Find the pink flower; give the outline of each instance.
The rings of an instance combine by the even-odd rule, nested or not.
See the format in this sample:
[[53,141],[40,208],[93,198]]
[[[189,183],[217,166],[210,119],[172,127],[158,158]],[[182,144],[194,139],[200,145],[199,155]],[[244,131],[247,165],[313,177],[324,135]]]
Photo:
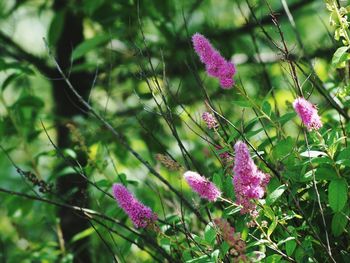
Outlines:
[[242,215],[250,212],[253,216],[256,212],[256,206],[253,200],[261,199],[264,195],[266,186],[269,181],[269,176],[258,169],[251,158],[248,148],[246,144],[240,141],[239,141],[234,145],[235,150],[235,154],[234,175],[233,181],[237,203],[243,206],[241,210]]
[[198,173],[190,171],[188,171],[184,173],[184,177],[187,182],[192,189],[193,191],[197,192],[200,196],[202,198],[207,199],[210,201],[214,201],[219,197],[220,197],[221,193],[218,188],[214,184],[198,174]]
[[234,64],[222,57],[220,53],[215,49],[213,47],[207,39],[202,35],[197,33],[192,36],[193,46],[201,61],[201,62],[205,64],[208,75],[218,78],[220,82],[221,87],[227,89],[231,88],[234,83],[233,77],[236,72],[236,69]]
[[216,120],[214,116],[210,113],[209,112],[205,112],[202,114],[202,118],[207,125],[208,128],[211,129],[215,128],[218,125]]
[[121,184],[113,184],[113,193],[115,198],[119,205],[130,218],[136,228],[145,228],[152,223],[157,220],[157,214],[153,213],[149,207],[145,206],[141,203]]
[[305,99],[301,97],[299,97],[293,102],[293,106],[295,110],[301,119],[302,121],[309,131],[313,130],[317,130],[322,127],[322,123],[318,114],[317,107]]

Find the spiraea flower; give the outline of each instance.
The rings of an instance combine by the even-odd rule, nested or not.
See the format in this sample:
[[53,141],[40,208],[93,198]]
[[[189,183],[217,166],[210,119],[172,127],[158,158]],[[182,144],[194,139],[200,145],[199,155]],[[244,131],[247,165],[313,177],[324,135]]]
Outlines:
[[222,239],[228,243],[230,247],[230,253],[233,258],[233,262],[250,262],[248,258],[245,253],[246,253],[246,245],[245,241],[241,239],[241,234],[236,232],[235,230],[226,219],[217,218],[213,220],[215,225],[216,225],[222,237]]
[[218,124],[215,118],[212,114],[208,112],[204,112],[202,115],[203,122],[204,121],[207,125],[208,129],[212,129],[217,127],[218,125]]
[[188,184],[194,192],[198,193],[200,197],[206,199],[210,201],[214,201],[219,197],[221,196],[221,193],[219,189],[211,182],[204,177],[195,172],[191,171],[188,171],[184,173],[184,177]]
[[230,165],[230,168],[233,162],[233,158],[230,154],[228,150],[227,151],[223,151],[223,147],[219,145],[215,145],[215,147],[219,156],[221,161],[226,165]]
[[266,189],[265,188],[269,181],[269,176],[258,169],[254,163],[250,155],[248,148],[246,144],[240,141],[239,141],[234,145],[235,151],[234,174],[233,183],[235,191],[236,198],[236,202],[242,206],[241,213],[244,214],[249,213],[252,215],[256,215],[256,204],[252,201],[259,199],[263,197]]
[[234,83],[233,77],[236,72],[235,66],[232,62],[228,61],[223,57],[221,55],[211,44],[208,39],[207,39],[202,35],[196,32],[192,37],[193,46],[201,61],[201,62],[205,64],[208,75],[218,78],[220,83],[221,87],[225,89],[228,89],[232,87]]
[[155,213],[148,207],[139,202],[128,190],[128,189],[121,184],[113,184],[113,193],[115,198],[119,205],[130,218],[136,228],[145,228],[148,226],[153,224],[157,219],[157,214]]
[[300,97],[293,102],[293,106],[297,114],[298,114],[302,121],[309,131],[313,130],[317,130],[322,127],[322,123],[316,107],[316,106],[311,103],[304,98]]

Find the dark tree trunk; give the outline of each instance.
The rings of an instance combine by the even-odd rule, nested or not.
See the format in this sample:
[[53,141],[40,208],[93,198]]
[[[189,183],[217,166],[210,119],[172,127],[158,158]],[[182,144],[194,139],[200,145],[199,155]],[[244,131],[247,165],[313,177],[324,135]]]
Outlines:
[[[61,68],[67,72],[71,66],[71,55],[74,48],[84,40],[83,33],[83,17],[69,10],[68,1],[64,0],[55,0],[54,5],[55,12],[63,10],[66,12],[64,25],[61,34],[55,47],[56,51],[56,58]],[[85,110],[68,88],[66,84],[63,80],[53,80],[53,92],[55,104],[55,109],[57,118],[56,122],[58,146],[61,149],[72,147],[69,131],[66,125],[75,115],[84,115],[82,110]],[[78,174],[70,174],[59,177],[57,183],[59,195],[71,204],[79,206],[86,206],[88,201],[87,194],[87,182]],[[76,212],[66,209],[61,209],[58,211],[64,239],[67,245],[73,236],[78,233],[89,227],[88,221]],[[69,75],[69,79],[79,94],[86,98],[90,87],[89,74],[85,72],[78,72]],[[89,251],[89,240],[86,238],[73,243],[71,248],[74,253],[74,262],[80,262],[87,263],[91,262]],[[80,165],[84,166],[86,162],[86,158],[83,153],[79,158]],[[74,61],[74,65],[84,62],[81,60],[79,61]],[[67,163],[62,163],[62,166],[67,166]]]

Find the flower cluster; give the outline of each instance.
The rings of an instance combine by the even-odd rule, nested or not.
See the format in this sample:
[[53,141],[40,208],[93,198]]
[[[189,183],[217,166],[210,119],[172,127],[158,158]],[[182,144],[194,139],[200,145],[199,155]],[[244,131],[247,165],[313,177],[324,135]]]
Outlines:
[[217,127],[218,126],[217,122],[215,118],[212,114],[208,112],[204,112],[202,115],[203,122],[204,121],[207,125],[208,129],[212,129]]
[[219,145],[215,145],[215,147],[217,151],[218,153],[219,151],[219,156],[221,161],[226,165],[228,165],[228,167],[231,167],[232,165],[233,159],[229,152],[230,151],[224,151],[223,153],[223,147]]
[[219,197],[221,196],[221,193],[219,189],[213,183],[209,181],[204,177],[195,172],[191,171],[188,171],[184,173],[184,177],[187,182],[192,189],[193,191],[197,192],[200,196],[202,198],[206,199],[210,201],[214,201]]
[[305,99],[301,97],[299,97],[293,102],[293,106],[297,114],[298,114],[302,121],[309,131],[313,130],[317,130],[322,127],[322,123],[318,114],[317,107]]
[[113,184],[113,193],[115,198],[119,205],[128,215],[132,221],[136,228],[145,228],[150,225],[154,223],[157,219],[157,214],[153,213],[151,209],[141,203],[121,184]]
[[203,35],[197,33],[192,36],[192,40],[195,51],[199,55],[201,62],[205,64],[207,73],[211,76],[218,78],[220,82],[221,87],[227,89],[231,88],[234,83],[233,77],[236,71],[235,65],[221,56],[220,54]]
[[249,213],[254,216],[256,212],[256,204],[252,201],[255,199],[259,199],[263,197],[267,183],[269,182],[269,176],[258,169],[254,163],[250,155],[248,148],[246,144],[240,141],[239,141],[234,145],[235,151],[234,176],[233,181],[237,203],[243,206],[241,210],[241,214]]
[[241,237],[240,233],[236,233],[234,228],[230,225],[228,221],[220,218],[215,218],[214,221],[215,225],[219,228],[221,236],[222,236],[223,240],[227,242],[230,246],[231,247],[230,252],[230,253],[233,257],[233,262],[250,262],[245,254],[246,250],[246,245],[245,241],[242,240]]

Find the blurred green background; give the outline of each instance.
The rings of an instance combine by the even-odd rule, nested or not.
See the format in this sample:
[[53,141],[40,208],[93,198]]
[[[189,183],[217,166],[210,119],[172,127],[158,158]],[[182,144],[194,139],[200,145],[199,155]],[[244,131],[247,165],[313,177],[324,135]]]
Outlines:
[[[182,165],[186,165],[179,146],[173,134],[175,130],[200,172],[207,174],[222,171],[213,149],[202,137],[208,137],[200,117],[206,109],[206,97],[201,88],[200,79],[213,103],[227,118],[239,127],[244,126],[246,132],[252,131],[250,138],[258,147],[266,137],[258,121],[250,122],[256,115],[235,89],[222,91],[215,79],[206,76],[203,66],[192,49],[190,39],[192,34],[199,32],[208,37],[218,50],[237,65],[238,72],[234,79],[257,101],[265,103],[265,111],[279,111],[280,116],[291,111],[291,102],[295,95],[287,64],[274,46],[263,34],[259,24],[281,45],[279,36],[272,22],[266,2],[257,0],[251,2],[257,21],[245,1],[215,0],[166,1],[158,0],[80,0],[73,1],[65,0],[44,1],[38,0],[0,0],[0,143],[19,167],[54,185],[55,193],[39,195],[95,209],[130,224],[115,202],[86,183],[59,155],[43,130],[45,126],[50,138],[67,158],[79,160],[90,180],[109,193],[113,182],[128,180],[130,188],[145,203],[164,217],[159,195],[164,197],[165,215],[178,214],[178,205],[171,205],[175,198],[135,158],[131,156],[99,122],[87,115],[85,109],[70,92],[49,55],[50,51],[79,93],[121,133],[133,148],[177,188],[182,188],[181,174],[168,170],[156,160],[156,155],[169,153]],[[75,214],[47,204],[0,193],[0,262],[71,262],[75,252],[77,262],[110,262],[110,256],[100,238],[89,225]],[[312,94],[314,87],[308,80],[311,62],[317,75],[326,85],[330,78],[330,59],[336,48],[328,21],[329,14],[323,2],[318,0],[286,0],[294,22],[286,14],[281,0],[269,0],[270,5],[279,20],[293,60],[298,61],[306,73],[299,75],[305,94]],[[0,156],[0,187],[30,194],[39,190],[17,171],[2,150]],[[152,261],[147,253],[116,236],[113,240],[117,255],[126,262]],[[331,124],[335,114],[323,98],[316,93],[311,98],[325,111],[323,116]],[[171,130],[162,117],[154,99],[161,101],[161,94],[166,94],[167,106],[162,102],[160,107],[170,111],[173,125]],[[292,136],[296,136],[297,118],[284,129]],[[190,200],[192,195],[183,184],[186,195]],[[270,137],[277,136],[271,128]],[[97,228],[106,236],[107,230]],[[271,89],[276,99],[270,99]],[[157,81],[163,93],[157,90]],[[60,242],[62,233],[66,242]],[[279,108],[274,107],[277,100]]]

